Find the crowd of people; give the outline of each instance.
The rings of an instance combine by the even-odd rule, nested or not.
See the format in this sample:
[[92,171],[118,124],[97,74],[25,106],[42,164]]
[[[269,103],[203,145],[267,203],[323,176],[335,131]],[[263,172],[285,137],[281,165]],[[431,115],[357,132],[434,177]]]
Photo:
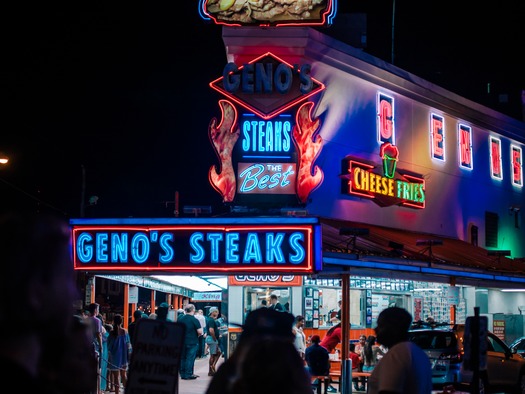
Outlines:
[[[102,320],[99,303],[90,303],[85,314],[77,313],[72,307],[79,294],[74,277],[69,247],[70,235],[67,222],[55,216],[44,214],[23,214],[11,213],[0,216],[0,247],[5,270],[0,280],[0,293],[6,302],[0,312],[5,341],[0,349],[0,376],[17,383],[17,390],[50,394],[100,394],[104,391],[113,391],[117,394],[126,385],[136,327],[143,314],[135,313],[128,331],[123,325],[123,315],[115,314],[110,325]],[[247,315],[238,344],[218,369],[217,362],[222,353],[220,339],[224,334],[225,318],[216,307],[210,307],[203,323],[193,304],[186,304],[183,313],[178,314],[177,320],[186,326],[181,357],[180,378],[190,380],[197,379],[193,368],[197,356],[203,357],[201,336],[210,355],[208,375],[212,377],[206,394],[228,394],[280,392],[312,394],[311,375],[328,375],[330,367],[329,356],[341,341],[341,321],[330,328],[322,339],[314,334],[309,347],[303,330],[305,317],[292,315],[278,301],[277,297],[270,297],[270,306],[258,308]],[[432,389],[430,362],[425,353],[408,339],[408,330],[413,318],[404,308],[388,307],[379,314],[375,330],[376,336],[360,337],[358,343],[350,346],[349,357],[358,370],[370,372],[366,389],[368,394],[430,394]],[[168,304],[163,303],[158,307],[156,319],[168,322]],[[7,329],[13,317],[22,329]],[[355,388],[364,389],[355,380]],[[10,302],[16,293],[16,302]]]

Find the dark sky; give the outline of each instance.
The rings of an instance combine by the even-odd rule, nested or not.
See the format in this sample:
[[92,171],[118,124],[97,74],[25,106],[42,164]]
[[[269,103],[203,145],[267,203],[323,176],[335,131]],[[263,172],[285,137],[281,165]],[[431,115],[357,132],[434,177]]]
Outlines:
[[[6,6],[1,11],[1,47],[2,109],[0,133],[0,149],[11,156],[11,165],[0,170],[0,211],[16,206],[42,210],[51,209],[69,217],[79,217],[83,182],[82,167],[85,171],[85,197],[98,196],[97,205],[86,207],[85,215],[101,217],[171,217],[175,191],[180,191],[180,205],[211,205],[215,212],[228,210],[207,181],[208,168],[217,161],[207,134],[210,119],[219,114],[217,95],[207,84],[221,75],[226,59],[220,28],[206,23],[197,14],[197,0],[177,0],[136,3],[88,2],[55,5],[26,3]],[[455,9],[457,1],[397,1],[395,24],[395,65],[473,100],[484,103],[515,117],[521,116],[519,93],[525,86],[520,54],[525,47],[524,11],[508,1],[491,8],[480,8],[480,2],[461,2],[462,10]],[[366,51],[387,61],[391,60],[392,0],[349,1],[340,1],[340,13],[363,12],[367,15],[368,36]],[[509,103],[498,104],[499,93],[508,93]],[[329,35],[336,29],[323,29]],[[490,81],[491,93],[486,91]]]

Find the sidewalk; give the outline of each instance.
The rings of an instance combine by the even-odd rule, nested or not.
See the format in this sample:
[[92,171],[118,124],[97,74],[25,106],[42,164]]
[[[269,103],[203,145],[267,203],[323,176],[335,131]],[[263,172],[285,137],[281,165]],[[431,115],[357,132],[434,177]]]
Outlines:
[[[209,367],[208,369],[209,357],[204,358],[195,360],[195,364],[194,373],[200,377],[194,380],[181,380],[179,377],[179,394],[205,394],[212,377],[208,375]],[[221,357],[217,364],[217,368],[224,362],[224,358]]]
[[[212,377],[208,376],[208,365],[209,357],[202,359],[197,359],[195,363],[195,368],[194,370],[196,375],[199,375],[199,378],[192,380],[183,380],[179,379],[179,394],[205,394]],[[218,367],[224,362],[224,358],[221,358],[216,366]],[[363,393],[365,392],[360,392],[352,391],[355,393]],[[314,390],[312,390],[312,394],[316,394]],[[335,388],[338,388],[338,385],[335,385]]]

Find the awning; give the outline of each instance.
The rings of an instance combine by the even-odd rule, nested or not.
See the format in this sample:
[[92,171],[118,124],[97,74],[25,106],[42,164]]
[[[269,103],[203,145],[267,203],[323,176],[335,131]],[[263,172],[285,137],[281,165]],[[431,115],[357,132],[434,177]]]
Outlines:
[[[522,259],[513,259],[502,256],[488,256],[488,250],[458,239],[426,233],[416,232],[355,222],[325,218],[321,218],[323,242],[323,265],[322,276],[351,272],[351,275],[399,278],[470,285],[484,287],[517,288],[525,288],[525,265]],[[341,236],[341,228],[345,234]]]

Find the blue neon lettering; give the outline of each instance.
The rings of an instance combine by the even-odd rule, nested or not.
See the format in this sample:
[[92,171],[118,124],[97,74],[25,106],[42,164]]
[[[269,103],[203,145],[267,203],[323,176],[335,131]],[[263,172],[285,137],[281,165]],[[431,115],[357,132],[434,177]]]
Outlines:
[[225,263],[239,263],[239,257],[237,253],[239,251],[239,247],[238,243],[239,239],[239,233],[226,233],[226,244]]
[[304,235],[301,233],[293,233],[290,237],[289,243],[291,248],[295,251],[295,254],[290,254],[289,259],[290,263],[294,264],[298,264],[305,260],[305,252],[304,248],[300,242],[304,242]]
[[190,253],[190,262],[193,263],[200,263],[204,260],[205,254],[204,248],[201,246],[200,242],[203,241],[204,237],[202,233],[198,232],[191,235],[190,240],[190,245],[192,248],[196,253],[194,254]]
[[273,262],[281,263],[285,263],[284,258],[281,246],[284,239],[284,233],[278,233],[276,234],[270,233],[266,235],[266,259],[268,263],[275,263]]
[[128,262],[128,249],[127,251],[128,233],[117,234],[116,233],[111,235],[111,262],[119,262],[117,261]]
[[262,256],[261,249],[259,244],[258,235],[255,233],[248,233],[247,238],[244,256],[243,259],[243,263],[248,263],[253,260],[257,263],[262,263]]
[[93,241],[93,237],[88,233],[81,233],[77,238],[77,244],[76,251],[78,259],[83,263],[86,263],[92,260],[94,251],[93,250],[93,246],[88,244]]
[[144,233],[138,233],[133,236],[131,243],[131,251],[132,257],[135,262],[139,264],[144,263],[147,259],[149,255],[150,251],[150,246],[148,238]]
[[210,243],[211,250],[211,254],[210,258],[212,263],[218,263],[219,261],[219,241],[223,241],[223,235],[220,233],[209,233],[211,234],[207,234],[207,239]]
[[163,234],[162,234],[159,241],[159,245],[161,249],[164,253],[160,253],[159,255],[159,259],[160,263],[168,263],[174,259],[175,253],[175,252],[173,248],[169,243],[171,240],[172,242],[174,238],[173,234],[169,233],[165,233]]
[[108,239],[108,234],[106,233],[99,233],[97,234],[96,235],[96,243],[97,247],[96,254],[96,261],[99,262],[108,262],[108,254],[107,256],[108,247],[107,243]]

